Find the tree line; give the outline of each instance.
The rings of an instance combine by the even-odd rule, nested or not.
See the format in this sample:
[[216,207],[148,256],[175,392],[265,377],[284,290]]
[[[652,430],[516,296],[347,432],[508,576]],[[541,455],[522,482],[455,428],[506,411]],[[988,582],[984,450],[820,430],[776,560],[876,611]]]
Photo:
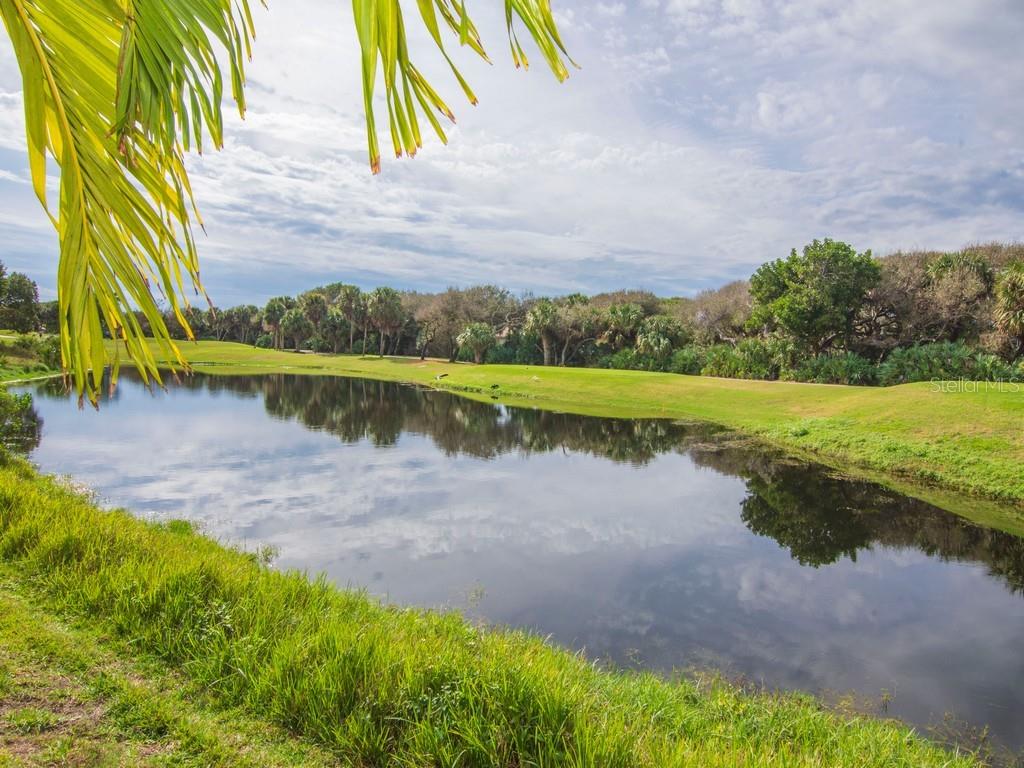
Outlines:
[[[1024,380],[1024,245],[980,244],[955,252],[898,252],[879,258],[839,241],[824,239],[762,266],[749,278],[692,297],[663,298],[642,290],[623,290],[588,296],[579,293],[555,297],[517,296],[502,287],[486,285],[427,293],[382,287],[369,291],[341,282],[320,286],[300,295],[274,297],[262,307],[247,305],[225,309],[189,310],[189,322],[198,337],[278,349],[332,353],[427,356],[478,363],[506,363],[634,369],[743,378],[777,379],[856,384],[889,384],[931,379]],[[182,327],[169,312],[166,319],[173,336],[184,338]]]

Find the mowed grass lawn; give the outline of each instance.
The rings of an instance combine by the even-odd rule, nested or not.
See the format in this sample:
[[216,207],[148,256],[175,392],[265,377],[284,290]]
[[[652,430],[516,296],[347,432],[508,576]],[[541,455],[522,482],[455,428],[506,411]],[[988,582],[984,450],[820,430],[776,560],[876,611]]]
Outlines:
[[709,421],[746,433],[798,454],[807,455],[843,471],[866,476],[969,517],[1017,533],[1024,533],[1024,390],[1022,385],[943,386],[922,383],[886,388],[736,380],[645,372],[533,366],[452,364],[435,360],[304,354],[259,349],[235,343],[204,341],[182,347],[196,371],[214,374],[286,373],[354,376],[423,384],[455,391],[474,398],[597,416],[643,418],[649,417]]

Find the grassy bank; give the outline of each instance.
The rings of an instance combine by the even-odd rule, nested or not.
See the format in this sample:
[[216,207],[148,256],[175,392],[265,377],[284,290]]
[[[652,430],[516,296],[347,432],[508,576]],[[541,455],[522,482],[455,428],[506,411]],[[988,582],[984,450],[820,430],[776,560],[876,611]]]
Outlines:
[[60,375],[44,359],[46,351],[47,338],[36,334],[23,334],[6,330],[0,330],[0,384],[23,382]]
[[979,391],[959,391],[927,383],[878,388],[722,379],[629,371],[523,366],[477,366],[411,359],[297,354],[258,349],[233,343],[201,342],[185,348],[197,371],[220,374],[277,372],[356,376],[420,383],[456,391],[471,397],[592,415],[620,417],[657,417],[710,421],[753,435],[793,452],[809,455],[829,465],[872,478],[975,520],[1024,535],[1024,392],[979,385]]
[[10,564],[0,564],[0,768],[19,766],[78,766],[96,768],[138,766],[237,766],[245,768],[325,768],[336,763],[326,751],[238,710],[219,707],[200,688],[155,658],[149,658],[86,622],[69,622],[55,616],[22,581]]
[[[136,722],[158,742],[191,743],[186,734],[209,734],[193,746],[212,755],[229,739],[245,739],[252,722],[268,721],[318,745],[342,765],[559,766],[951,766],[979,765],[975,758],[939,750],[896,723],[829,713],[808,696],[748,694],[722,683],[667,682],[652,675],[606,671],[520,632],[479,629],[457,615],[393,608],[294,573],[269,571],[252,556],[227,550],[181,523],[160,525],[140,521],[121,511],[107,512],[21,463],[0,466],[0,560],[4,681],[0,694],[8,725],[24,739],[61,721],[40,703],[10,704],[29,654],[86,691],[71,693],[72,700],[101,701],[109,733],[132,733]],[[153,687],[150,671],[134,672],[91,650],[98,632],[108,633],[117,656],[159,659],[160,668],[180,670],[180,682]],[[64,633],[54,629],[54,616],[80,620],[85,643],[59,639],[40,646],[31,637]],[[298,746],[268,736],[251,748],[286,756]],[[205,701],[194,716],[182,717],[190,691],[204,691]],[[217,764],[201,758],[183,764]]]

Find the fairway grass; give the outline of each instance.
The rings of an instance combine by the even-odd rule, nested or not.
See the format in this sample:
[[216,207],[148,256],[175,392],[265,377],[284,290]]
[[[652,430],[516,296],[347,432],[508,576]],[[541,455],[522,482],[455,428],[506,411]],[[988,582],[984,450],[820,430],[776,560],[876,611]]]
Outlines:
[[[976,756],[939,749],[896,722],[830,712],[808,695],[745,692],[724,682],[699,683],[604,669],[523,632],[479,628],[456,614],[390,607],[299,574],[268,570],[255,556],[226,549],[183,523],[150,524],[122,511],[103,511],[87,499],[15,460],[0,466],[0,706],[0,747],[11,764],[33,749],[41,753],[37,764],[65,764],[46,757],[71,746],[46,737],[54,732],[76,737],[90,749],[121,750],[129,764],[185,765],[322,764],[325,753],[340,766],[390,766],[670,768],[676,766],[745,768],[847,766],[861,768],[965,768],[982,764]],[[82,715],[84,733],[70,729],[74,712]],[[232,750],[252,761],[229,762]]]
[[658,418],[712,422],[757,438],[797,455],[814,459],[843,472],[876,481],[986,525],[1024,536],[1024,385],[918,383],[886,388],[740,380],[633,371],[506,365],[474,365],[415,359],[303,354],[260,349],[228,342],[200,342],[182,347],[196,371],[218,375],[276,373],[352,376],[424,384],[481,400],[605,417]]

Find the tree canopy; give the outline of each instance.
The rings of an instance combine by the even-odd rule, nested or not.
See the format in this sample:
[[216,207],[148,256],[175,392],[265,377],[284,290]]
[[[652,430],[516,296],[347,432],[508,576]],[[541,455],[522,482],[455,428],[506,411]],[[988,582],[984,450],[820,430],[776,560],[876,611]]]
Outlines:
[[795,248],[787,259],[779,259],[762,265],[751,278],[750,291],[755,303],[751,324],[769,327],[779,327],[817,355],[839,342],[847,349],[853,334],[855,321],[869,290],[879,282],[880,268],[869,251],[859,254],[848,244],[827,239],[815,240],[798,253]]

